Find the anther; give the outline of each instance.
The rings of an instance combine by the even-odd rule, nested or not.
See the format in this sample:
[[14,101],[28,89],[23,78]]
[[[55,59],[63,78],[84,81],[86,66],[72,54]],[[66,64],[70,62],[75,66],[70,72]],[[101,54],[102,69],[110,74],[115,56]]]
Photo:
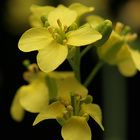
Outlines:
[[125,25],[119,22],[118,21],[115,27],[115,31],[118,33],[121,33],[124,26]]
[[51,26],[50,26],[47,28],[50,33],[53,34],[53,30]]
[[66,32],[68,28],[65,24],[64,28],[64,32]]
[[133,34],[128,34],[125,36],[125,40],[127,41],[131,41],[129,42],[136,40],[137,36],[137,34],[135,33]]
[[57,21],[57,23],[60,28],[61,30],[62,28],[62,24],[59,18]]
[[67,42],[67,40],[65,38],[63,41],[64,46]]
[[73,107],[70,105],[68,105],[66,109],[71,112],[73,111]]

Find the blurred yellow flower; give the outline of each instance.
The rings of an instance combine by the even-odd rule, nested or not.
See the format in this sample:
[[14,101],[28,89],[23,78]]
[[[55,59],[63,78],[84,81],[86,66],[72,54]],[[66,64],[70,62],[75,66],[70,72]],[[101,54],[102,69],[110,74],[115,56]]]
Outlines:
[[44,73],[40,72],[38,74],[34,75],[28,75],[30,76],[29,78],[31,79],[29,84],[28,85],[24,85],[19,88],[16,93],[11,105],[10,112],[13,119],[17,121],[22,121],[22,118],[23,120],[25,110],[31,112],[36,113],[40,111],[43,108],[44,104],[48,104],[49,102],[48,87],[46,85],[45,81],[45,77]]
[[[31,10],[31,14],[29,18],[30,23],[32,27],[43,27],[44,25],[43,21],[44,22],[47,21],[48,16],[49,12],[50,12],[56,8],[52,6],[46,6],[32,5],[30,9]],[[84,14],[90,12],[94,10],[94,7],[88,7],[79,3],[74,3],[69,6],[67,7],[71,10],[74,10],[77,14],[77,18],[78,18]]]
[[136,59],[136,57],[138,58],[140,57],[140,53],[138,52],[137,51],[137,56],[134,54],[136,54],[136,50],[135,50],[128,44],[131,42],[135,40],[137,36],[137,34],[133,33],[135,34],[130,33],[130,29],[128,26],[124,26],[122,23],[118,22],[115,27],[114,31],[112,31],[112,33],[110,37],[105,44],[100,47],[97,48],[98,54],[100,59],[106,62],[111,65],[117,65],[120,72],[125,76],[134,76],[132,75],[136,74],[137,70],[140,70],[139,59]]

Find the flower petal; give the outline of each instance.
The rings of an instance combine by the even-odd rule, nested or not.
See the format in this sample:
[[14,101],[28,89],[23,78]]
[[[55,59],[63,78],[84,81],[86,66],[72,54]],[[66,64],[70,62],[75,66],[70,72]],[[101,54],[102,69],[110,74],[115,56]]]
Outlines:
[[131,54],[133,61],[135,64],[136,68],[140,71],[140,50],[136,49],[133,49],[129,47],[129,51]]
[[75,116],[73,117],[67,122],[66,123],[62,128],[62,129],[61,133],[64,140],[91,140],[91,131],[89,126],[86,121],[84,117]]
[[74,72],[70,71],[53,71],[49,73],[48,72],[49,77],[56,79],[56,80],[65,79],[69,77],[74,77]]
[[81,96],[81,98],[85,98],[87,96],[88,92],[87,88],[85,87],[75,78],[74,73],[66,72],[53,72],[52,74],[50,73],[49,77],[50,75],[50,77],[55,79],[57,87],[58,97],[59,98],[63,100],[69,104],[70,102],[71,93]]
[[54,70],[62,63],[63,63],[67,56],[68,52],[68,50],[67,46],[62,45],[57,43],[58,42],[52,41],[51,43],[47,45],[44,49],[40,50],[39,51],[38,55],[37,56],[37,62],[41,70],[45,72],[49,72]]
[[35,5],[35,4],[31,6],[31,15],[29,19],[30,21],[31,26],[34,27],[42,27],[43,25],[41,19],[42,16],[48,16],[49,12],[53,10],[55,8],[51,6],[43,6]]
[[118,64],[118,68],[121,74],[128,77],[133,76],[136,74],[137,70],[135,65],[131,58],[127,59],[123,61]]
[[104,19],[103,18],[97,15],[90,15],[92,16],[88,16],[86,19],[89,24],[92,24],[90,25],[94,28],[97,28],[95,27],[104,21]]
[[51,35],[48,31],[47,28],[43,28],[43,27],[41,28],[32,28],[26,31],[21,37],[18,44],[19,49],[25,52],[28,52],[41,49],[48,45],[53,39]]
[[104,129],[104,128],[102,124],[102,113],[100,107],[96,104],[82,104],[82,111],[90,115],[98,124],[102,129],[103,131]]
[[117,54],[115,59],[116,63],[117,65],[118,63],[118,68],[122,75],[127,76],[131,76],[135,75],[137,71],[136,66],[133,59],[132,55],[130,51],[130,46],[129,46],[126,44],[125,43]]
[[56,9],[49,13],[48,18],[48,22],[49,22],[51,26],[55,27],[59,27],[57,23],[58,18],[59,19],[63,26],[67,26],[68,27],[75,21],[77,17],[77,13],[75,11],[71,10],[68,8],[62,5],[59,5]]
[[80,16],[86,13],[90,12],[94,10],[94,7],[88,7],[80,3],[74,3],[72,4],[68,7],[72,10],[76,11],[78,15],[79,16]]
[[22,86],[22,87],[20,91],[20,102],[23,108],[28,111],[31,112],[36,113],[40,111],[44,106],[47,106],[49,101],[48,92],[47,86],[45,85],[45,81],[44,83],[39,81],[40,80],[37,80],[33,81],[30,85]]
[[68,45],[77,46],[82,46],[90,44],[97,41],[98,40],[102,38],[102,36],[99,32],[95,31],[92,27],[87,25],[88,26],[84,26],[76,30],[68,32],[67,35],[68,42],[67,43]]
[[66,111],[66,108],[63,106],[65,105],[63,105],[59,102],[55,102],[49,105],[50,106],[45,106],[42,111],[38,114],[33,124],[34,125],[35,125],[40,122],[47,119],[57,119],[57,117],[62,117],[60,116],[64,117],[62,116],[64,111]]
[[20,92],[19,92],[21,88],[19,88],[16,93],[11,105],[10,109],[10,113],[13,119],[20,122],[21,121],[23,120],[25,113],[25,111],[21,105],[19,101],[19,98]]

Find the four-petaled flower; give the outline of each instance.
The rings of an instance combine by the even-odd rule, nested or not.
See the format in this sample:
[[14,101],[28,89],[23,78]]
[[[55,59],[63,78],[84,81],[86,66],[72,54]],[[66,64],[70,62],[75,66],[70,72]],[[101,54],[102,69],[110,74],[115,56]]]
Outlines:
[[102,115],[100,107],[96,104],[89,102],[90,103],[86,102],[86,101],[89,96],[90,99],[91,95],[90,97],[89,95],[85,98],[80,97],[78,94],[71,94],[71,102],[69,103],[68,104],[66,100],[61,100],[61,99],[48,105],[49,106],[44,106],[44,107],[38,115],[35,120],[33,124],[34,125],[35,125],[40,122],[47,119],[55,119],[61,124],[62,128],[61,133],[64,140],[79,140],[77,139],[84,140],[91,140],[92,138],[91,131],[89,126],[87,122],[89,118],[90,115],[102,129],[103,131],[104,129],[104,128],[102,124]]
[[84,25],[78,28],[78,27],[73,28],[73,25],[75,25],[76,20],[78,16],[76,11],[70,9],[62,5],[60,5],[56,8],[55,8],[49,12],[46,21],[47,23],[46,27],[40,27],[32,28],[26,31],[21,37],[18,44],[20,50],[27,52],[38,50],[37,61],[38,64],[41,70],[45,72],[49,72],[54,70],[61,64],[62,64],[67,57],[68,53],[68,49],[74,46],[74,47],[78,47],[90,44],[97,41],[97,40],[101,39],[102,35],[98,32],[88,25]]

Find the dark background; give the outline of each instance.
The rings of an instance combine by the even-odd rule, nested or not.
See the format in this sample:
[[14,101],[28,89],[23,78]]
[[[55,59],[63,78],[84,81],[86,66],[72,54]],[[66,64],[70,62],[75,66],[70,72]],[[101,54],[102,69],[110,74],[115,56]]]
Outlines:
[[[36,139],[57,140],[61,139],[61,128],[57,122],[53,120],[40,122],[40,125],[33,127],[32,124],[36,114],[31,114],[27,112],[24,120],[20,123],[15,122],[11,117],[9,113],[10,106],[15,93],[18,87],[22,85],[24,82],[22,78],[22,73],[25,69],[22,65],[22,61],[27,58],[34,62],[35,60],[35,53],[24,53],[18,50],[17,43],[22,33],[17,34],[13,34],[8,31],[6,24],[3,19],[5,15],[6,5],[6,0],[1,0],[0,5],[0,140],[8,138],[13,139]],[[127,140],[135,140],[138,135],[136,127],[137,127],[138,120],[136,118],[138,111],[138,99],[140,79],[140,72],[132,78],[126,78],[127,92],[128,93],[127,98],[127,119],[126,117],[127,123]],[[102,80],[102,72],[101,70],[95,79],[94,84],[96,88],[94,91],[95,95],[95,102],[99,104],[101,107],[103,106],[102,101],[102,96],[103,97],[101,92],[102,90],[100,85]],[[109,9],[110,17],[113,19],[117,18],[118,11],[121,6],[127,1],[125,0],[110,0],[108,5]],[[89,121],[93,134],[94,140],[102,140],[104,135],[104,134],[96,124],[96,123],[90,120]],[[84,62],[82,62],[88,66],[84,66],[83,70],[86,76],[86,70],[91,67]],[[85,56],[85,61],[91,56]],[[55,1],[55,4],[59,3],[59,1]],[[84,70],[85,67],[88,68]],[[98,93],[98,95],[95,94]]]

